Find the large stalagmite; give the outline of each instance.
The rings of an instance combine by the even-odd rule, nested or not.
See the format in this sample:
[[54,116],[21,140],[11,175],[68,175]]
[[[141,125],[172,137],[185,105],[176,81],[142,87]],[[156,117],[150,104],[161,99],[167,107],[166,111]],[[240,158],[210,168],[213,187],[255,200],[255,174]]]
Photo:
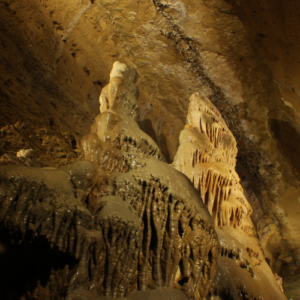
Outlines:
[[255,228],[251,220],[252,209],[244,195],[243,190],[240,184],[240,179],[235,170],[237,150],[237,145],[234,137],[225,122],[220,113],[207,97],[194,93],[190,98],[190,103],[187,118],[187,124],[180,135],[180,145],[172,165],[178,170],[186,174],[198,191],[213,219],[220,242],[221,252],[218,260],[217,273],[213,284],[215,288],[214,293],[224,299],[286,299],[282,293],[274,275],[266,262],[257,237]]
[[[65,252],[67,256],[50,268],[47,274],[36,273],[34,279],[24,277],[19,285],[14,280],[14,273],[7,285],[0,281],[0,297],[12,299],[96,299],[103,297],[128,297],[128,299],[141,299],[153,297],[164,299],[205,299],[213,294],[213,282],[220,248],[213,222],[199,194],[187,177],[164,162],[164,158],[155,142],[139,128],[135,121],[139,112],[136,99],[137,91],[135,84],[137,76],[136,72],[123,63],[116,62],[110,76],[110,82],[102,91],[100,98],[100,114],[96,118],[90,134],[86,135],[81,142],[83,155],[81,160],[60,168],[41,168],[33,158],[14,158],[6,156],[1,159],[0,172],[1,181],[0,190],[0,217],[1,233],[8,235],[7,249],[21,255],[23,243],[32,254],[37,250],[43,261],[49,261],[48,253],[54,261]],[[4,253],[4,259],[13,261],[17,258]],[[9,265],[0,272],[11,272]],[[10,240],[21,243],[19,245],[11,244]],[[41,251],[46,251],[44,257]]]
[[[106,160],[109,167],[105,167],[107,179],[111,192],[110,201],[96,198],[101,192],[101,188],[95,188],[91,195],[91,202],[95,212],[102,208],[100,215],[104,218],[101,222],[105,243],[109,250],[106,254],[105,276],[102,293],[106,296],[124,296],[136,289],[144,291],[155,288],[164,287],[181,289],[189,297],[202,298],[209,294],[214,275],[219,251],[218,242],[209,216],[196,191],[184,176],[165,163],[159,149],[152,139],[140,130],[135,120],[138,114],[135,80],[136,76],[135,71],[124,64],[116,62],[110,76],[110,83],[103,90],[100,97],[100,108],[101,114],[97,116],[92,128],[92,133],[83,139],[83,150],[85,158],[93,162],[98,162],[96,168],[102,172],[104,167],[98,168]],[[132,214],[132,223],[136,224],[135,233],[130,239],[131,243],[127,248],[117,250],[117,239],[120,234],[120,227],[124,229],[125,237],[128,226],[117,224],[115,219],[116,197],[119,204],[128,205]],[[99,159],[99,153],[106,153],[106,158]],[[115,238],[109,237],[109,233],[115,234]],[[116,153],[120,153],[120,158],[115,158]],[[120,167],[124,165],[128,165],[124,170]],[[130,217],[118,217],[123,220]],[[124,256],[118,264],[115,262]],[[126,264],[121,265],[125,259]],[[121,208],[120,213],[125,211]]]

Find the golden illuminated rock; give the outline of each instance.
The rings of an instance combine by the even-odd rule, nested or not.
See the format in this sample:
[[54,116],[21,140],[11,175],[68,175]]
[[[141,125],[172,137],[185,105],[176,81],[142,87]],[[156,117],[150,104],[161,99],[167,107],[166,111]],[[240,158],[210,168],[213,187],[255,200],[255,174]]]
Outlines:
[[214,280],[215,294],[222,299],[286,299],[278,287],[278,281],[267,264],[257,236],[255,227],[251,219],[252,209],[245,196],[238,175],[235,170],[237,150],[237,144],[235,138],[228,128],[220,113],[207,97],[194,93],[190,98],[190,103],[187,118],[187,124],[180,135],[180,145],[172,165],[178,170],[186,174],[200,194],[214,222],[220,243],[221,251],[217,267],[217,274]]
[[[116,62],[111,73],[110,83],[103,90],[100,97],[100,106],[101,114],[97,116],[90,133],[82,138],[82,160],[59,168],[40,168],[24,166],[23,162],[17,163],[7,158],[0,167],[0,221],[3,228],[13,240],[34,243],[42,239],[58,253],[65,253],[74,258],[73,267],[66,262],[61,271],[52,270],[45,287],[38,283],[34,286],[34,296],[45,300],[49,294],[58,299],[95,299],[100,296],[142,299],[147,296],[147,290],[155,290],[148,293],[162,299],[170,297],[181,299],[204,299],[212,293],[213,283],[220,248],[213,222],[199,194],[187,177],[164,162],[158,147],[150,137],[140,130],[135,120],[138,110],[135,93],[136,87],[134,83],[136,72],[123,63]],[[30,297],[29,291],[23,290],[21,296]],[[8,289],[6,296],[13,292]]]
[[[100,91],[111,81],[109,74],[115,61],[121,60],[137,70],[140,76],[136,84],[140,87],[139,103],[140,111],[138,122],[142,130],[148,133],[155,142],[168,163],[172,162],[178,149],[178,137],[184,126],[189,103],[188,96],[194,91],[204,91],[221,113],[238,142],[238,169],[245,192],[253,210],[252,216],[265,254],[273,271],[283,277],[284,289],[289,298],[296,299],[299,274],[300,250],[300,226],[299,222],[300,172],[300,70],[298,63],[300,40],[297,30],[299,26],[299,1],[265,0],[242,1],[238,0],[185,1],[145,0],[86,0],[74,1],[7,0],[1,1],[0,64],[1,107],[0,112],[0,161],[23,162],[34,167],[45,166],[59,167],[71,163],[81,156],[80,139],[86,134],[98,113]],[[18,159],[15,155],[20,149],[33,149],[40,162],[25,158]],[[113,79],[117,87],[121,75]]]
[[134,82],[137,76],[136,70],[129,68],[126,64],[116,61],[110,75],[110,82],[102,91],[99,99],[100,105],[100,114],[95,118],[95,122],[92,126],[92,133],[96,133],[100,141],[115,148],[140,157],[149,157],[165,161],[158,147],[151,137],[141,131],[136,121],[139,110],[136,97],[137,92],[137,88]]
[[226,225],[243,229],[249,234],[252,229],[250,216],[252,212],[251,208],[243,193],[243,189],[239,183],[240,179],[235,170],[237,147],[235,139],[222,117],[214,105],[210,102],[208,98],[200,96],[199,93],[194,93],[190,98],[190,103],[187,118],[187,124],[180,135],[180,145],[177,153],[174,159],[173,166],[178,170],[186,174],[200,193],[202,198],[212,217],[216,226],[221,226]]

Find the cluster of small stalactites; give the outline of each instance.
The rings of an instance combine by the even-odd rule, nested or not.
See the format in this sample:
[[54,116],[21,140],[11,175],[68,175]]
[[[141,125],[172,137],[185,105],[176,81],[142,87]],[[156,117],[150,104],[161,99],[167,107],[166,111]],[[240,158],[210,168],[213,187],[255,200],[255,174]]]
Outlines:
[[214,148],[218,148],[222,153],[224,158],[230,166],[235,167],[237,151],[237,146],[236,141],[233,135],[227,126],[226,123],[217,109],[210,101],[206,96],[202,96],[198,93],[194,93],[190,98],[190,103],[187,118],[187,123],[200,133],[204,134],[208,137]]
[[[217,236],[207,210],[201,202],[199,195],[187,178],[169,165],[157,160],[146,159],[138,166],[123,169],[117,162],[120,151],[108,146],[109,153],[104,154],[97,148],[99,143],[95,135],[84,138],[82,143],[85,148],[84,157],[90,161],[80,161],[59,169],[28,168],[23,166],[4,166],[2,170],[0,190],[0,216],[6,228],[23,232],[31,231],[38,236],[45,236],[53,246],[78,258],[78,264],[74,273],[67,283],[66,293],[72,295],[74,289],[80,287],[93,288],[101,295],[112,297],[122,297],[138,289],[146,290],[158,287],[166,287],[180,289],[191,298],[202,299],[209,293],[214,276],[219,250]],[[98,186],[98,179],[104,174],[98,171],[99,167],[111,175],[107,179],[111,186]],[[103,196],[105,189],[109,195]],[[103,162],[105,155],[107,160]]]
[[144,289],[154,286],[162,286],[182,289],[189,295],[196,298],[203,297],[209,292],[213,277],[218,254],[218,242],[208,212],[200,201],[199,196],[185,176],[166,164],[156,161],[146,159],[143,167],[134,169],[124,174],[116,174],[111,182],[115,193],[125,201],[134,210],[144,229],[143,234],[143,250],[139,256],[142,260],[139,275],[139,286]]
[[252,223],[250,217],[252,212],[251,208],[243,194],[243,189],[239,183],[240,179],[235,170],[236,157],[237,153],[237,145],[235,139],[218,110],[209,100],[207,97],[203,97],[198,93],[194,93],[190,98],[190,102],[187,119],[188,123],[180,135],[180,145],[177,153],[174,159],[173,166],[178,170],[186,174],[200,194],[214,221],[215,227],[230,226],[236,228],[240,228],[250,235],[252,234]]
[[[5,228],[10,234],[14,235],[14,239],[20,243],[24,240],[33,239],[37,237],[43,238],[47,240],[51,246],[56,248],[73,256],[79,260],[77,271],[70,279],[67,288],[72,289],[87,278],[88,270],[86,262],[90,257],[97,256],[101,250],[103,245],[103,241],[102,232],[94,229],[97,227],[93,220],[93,216],[83,203],[93,184],[94,172],[92,165],[88,162],[79,161],[58,169],[54,168],[40,168],[8,165],[0,167],[1,171],[0,198],[0,219],[1,229]],[[81,279],[77,277],[77,272],[81,274]]]

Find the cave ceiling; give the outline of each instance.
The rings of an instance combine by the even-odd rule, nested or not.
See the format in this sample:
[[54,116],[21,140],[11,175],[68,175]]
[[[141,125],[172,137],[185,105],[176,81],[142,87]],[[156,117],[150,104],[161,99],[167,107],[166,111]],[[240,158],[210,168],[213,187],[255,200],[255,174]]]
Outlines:
[[33,149],[38,157],[49,166],[62,166],[75,160],[82,155],[79,145],[80,138],[90,131],[90,127],[99,111],[99,96],[102,89],[109,81],[109,74],[114,62],[119,60],[136,69],[139,76],[138,80],[140,113],[138,122],[140,126],[158,145],[167,162],[172,163],[179,146],[179,134],[185,126],[190,94],[197,92],[209,98],[221,113],[238,143],[237,169],[248,200],[253,210],[252,219],[256,225],[262,246],[274,272],[281,274],[288,288],[289,279],[288,274],[295,274],[300,271],[300,200],[299,176],[300,170],[300,131],[299,34],[299,1],[288,1],[190,0],[182,1],[114,0],[55,0],[41,1],[33,0],[1,1],[0,36],[0,125],[1,129],[0,155],[14,154],[21,149]]

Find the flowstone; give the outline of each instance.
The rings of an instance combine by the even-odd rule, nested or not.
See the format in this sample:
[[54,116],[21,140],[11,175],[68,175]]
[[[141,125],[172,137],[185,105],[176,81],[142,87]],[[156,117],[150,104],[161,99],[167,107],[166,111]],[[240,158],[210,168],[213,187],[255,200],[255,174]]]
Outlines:
[[0,299],[68,300],[151,299],[204,299],[265,299],[286,299],[279,286],[283,282],[272,273],[264,258],[251,218],[252,209],[244,195],[238,175],[235,171],[237,148],[236,141],[219,112],[209,100],[196,93],[192,95],[187,118],[187,124],[180,136],[180,146],[172,166],[167,164],[156,143],[140,129],[136,122],[139,112],[137,102],[136,71],[123,63],[115,62],[110,77],[110,82],[102,91],[100,98],[100,112],[91,128],[91,132],[81,139],[82,155],[81,160],[59,168],[43,167],[46,163],[36,160],[32,150],[21,150],[16,157],[5,155],[0,158],[0,266]]
[[99,100],[101,114],[97,116],[90,133],[82,139],[82,160],[60,168],[43,168],[31,158],[30,168],[20,159],[3,158],[0,162],[0,220],[1,232],[8,240],[0,257],[1,261],[16,259],[8,253],[22,254],[22,245],[26,246],[28,253],[40,253],[42,265],[45,261],[53,261],[57,262],[46,271],[38,268],[33,277],[25,276],[22,283],[18,285],[15,280],[18,269],[11,273],[9,284],[0,284],[0,299],[104,299],[124,297],[131,299],[205,299],[212,294],[220,248],[213,222],[199,194],[187,177],[166,163],[158,147],[150,137],[140,130],[135,121],[138,115],[136,77],[136,72],[123,63],[115,62],[110,77],[110,83],[103,89]]
[[187,124],[180,135],[180,145],[173,163],[174,168],[184,173],[194,185],[211,215],[219,238],[221,251],[217,265],[217,273],[213,284],[214,290],[213,295],[217,295],[222,299],[286,299],[282,292],[282,288],[266,262],[257,237],[256,231],[251,219],[252,209],[243,193],[243,189],[240,184],[240,179],[235,170],[237,150],[237,145],[235,139],[218,110],[207,97],[194,93],[190,98],[189,108],[187,118]]

